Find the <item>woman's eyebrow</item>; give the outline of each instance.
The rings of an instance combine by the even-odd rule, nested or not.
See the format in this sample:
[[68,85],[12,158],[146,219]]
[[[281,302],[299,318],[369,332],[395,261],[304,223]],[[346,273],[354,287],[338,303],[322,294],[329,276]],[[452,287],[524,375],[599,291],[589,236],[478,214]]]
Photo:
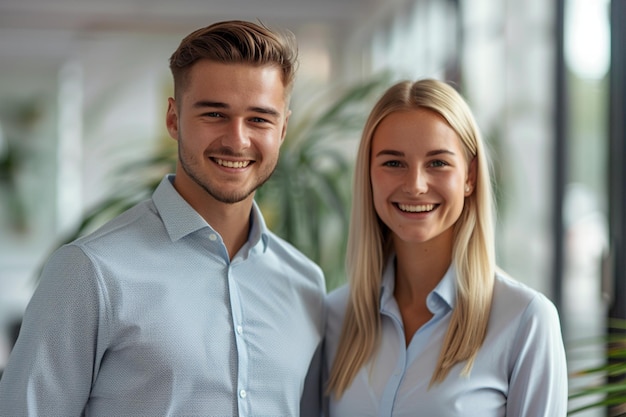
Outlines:
[[401,157],[405,155],[404,152],[399,151],[395,150],[380,150],[376,155],[376,157],[388,155],[391,156],[396,156]]
[[[389,155],[390,156],[398,156],[400,157],[405,156],[404,152],[399,151],[395,150],[389,150],[385,149],[380,151],[376,154],[376,157],[381,156]],[[442,154],[446,154],[454,156],[455,154],[454,152],[446,149],[435,149],[437,150],[432,150],[426,153],[426,156],[434,156]]]
[[433,156],[441,154],[446,154],[453,155],[454,157],[455,153],[454,152],[446,149],[438,149],[430,151],[425,155],[429,156]]

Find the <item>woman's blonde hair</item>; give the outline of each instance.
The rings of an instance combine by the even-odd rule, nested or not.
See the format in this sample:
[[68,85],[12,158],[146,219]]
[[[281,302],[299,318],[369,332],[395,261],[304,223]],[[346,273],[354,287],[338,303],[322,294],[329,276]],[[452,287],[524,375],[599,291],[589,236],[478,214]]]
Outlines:
[[457,271],[457,299],[434,373],[431,378],[431,385],[443,381],[456,363],[465,362],[463,373],[468,374],[485,337],[491,305],[495,267],[493,203],[489,162],[480,133],[469,106],[457,91],[445,82],[425,78],[416,82],[402,81],[389,88],[373,108],[365,125],[357,155],[353,187],[353,198],[346,261],[350,294],[338,348],[330,374],[328,390],[339,398],[350,385],[358,372],[373,356],[379,344],[381,329],[379,306],[382,271],[392,250],[390,232],[375,213],[371,188],[370,167],[371,142],[376,128],[385,117],[394,112],[420,108],[426,108],[442,116],[461,139],[468,163],[475,159],[477,173],[474,192],[466,198],[463,210],[454,227],[454,241],[452,259]]

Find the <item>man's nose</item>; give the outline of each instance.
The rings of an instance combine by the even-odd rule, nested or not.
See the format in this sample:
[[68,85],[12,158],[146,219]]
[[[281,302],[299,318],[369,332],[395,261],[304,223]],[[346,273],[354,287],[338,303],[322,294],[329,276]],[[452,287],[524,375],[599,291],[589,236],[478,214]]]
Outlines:
[[250,145],[249,129],[247,127],[244,120],[240,119],[232,119],[228,125],[227,131],[225,133],[222,138],[222,145],[226,147],[230,148],[236,151],[248,148]]

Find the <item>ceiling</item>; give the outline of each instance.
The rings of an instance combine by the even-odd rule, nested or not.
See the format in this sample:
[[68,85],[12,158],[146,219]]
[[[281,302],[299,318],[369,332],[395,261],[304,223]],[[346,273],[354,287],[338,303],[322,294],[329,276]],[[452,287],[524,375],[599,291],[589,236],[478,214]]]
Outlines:
[[266,22],[288,26],[296,26],[304,23],[331,22],[342,24],[351,22],[380,0],[175,0],[1,0],[0,5],[0,28],[63,30],[70,31],[175,31],[192,26],[204,25],[211,21],[232,18],[251,20],[259,19]]
[[219,20],[228,19],[259,20],[268,25],[292,30],[300,38],[300,31],[310,27],[341,34],[358,26],[364,15],[371,15],[372,11],[395,0],[142,0],[0,0],[0,69],[13,68],[17,65],[23,66],[54,65],[54,60],[61,60],[79,44],[87,39],[99,39],[105,36],[172,36],[178,39],[193,30]]

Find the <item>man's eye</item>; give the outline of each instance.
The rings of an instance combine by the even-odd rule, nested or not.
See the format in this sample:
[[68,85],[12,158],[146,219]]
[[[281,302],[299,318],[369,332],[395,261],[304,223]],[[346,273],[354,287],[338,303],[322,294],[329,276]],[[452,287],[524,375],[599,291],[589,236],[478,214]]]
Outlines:
[[255,123],[263,123],[267,122],[267,120],[259,117],[255,117],[251,118],[251,121]]

